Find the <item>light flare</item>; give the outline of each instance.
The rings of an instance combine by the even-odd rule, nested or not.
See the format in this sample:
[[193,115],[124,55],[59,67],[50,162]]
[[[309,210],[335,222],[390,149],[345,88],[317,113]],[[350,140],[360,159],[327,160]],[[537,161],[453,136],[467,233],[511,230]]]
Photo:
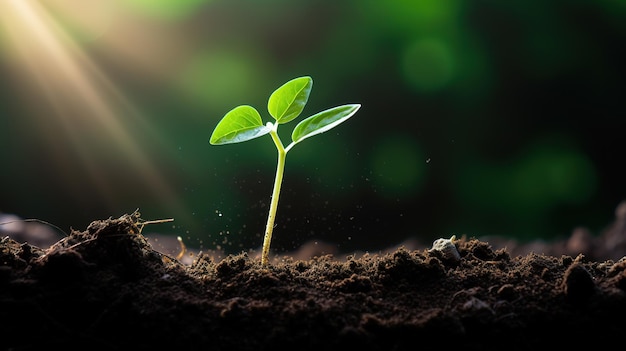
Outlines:
[[[169,206],[178,215],[186,212],[179,198],[137,142],[132,130],[140,130],[148,135],[158,136],[157,132],[151,129],[148,122],[124,97],[116,87],[58,23],[48,9],[55,3],[51,1],[46,9],[40,1],[20,0],[1,0],[0,7],[0,38],[5,40],[6,49],[2,53],[10,59],[10,64],[16,68],[11,73],[18,87],[22,89],[29,107],[37,113],[37,121],[28,124],[28,129],[37,128],[50,146],[48,157],[56,150],[55,159],[61,165],[70,163],[66,149],[61,150],[58,141],[70,142],[72,151],[79,159],[84,171],[93,183],[99,197],[111,206],[115,205],[116,184],[107,177],[107,173],[102,171],[102,164],[120,158],[112,164],[124,164],[123,172],[141,179],[153,192],[165,206]],[[60,128],[62,136],[54,136],[54,128]]]

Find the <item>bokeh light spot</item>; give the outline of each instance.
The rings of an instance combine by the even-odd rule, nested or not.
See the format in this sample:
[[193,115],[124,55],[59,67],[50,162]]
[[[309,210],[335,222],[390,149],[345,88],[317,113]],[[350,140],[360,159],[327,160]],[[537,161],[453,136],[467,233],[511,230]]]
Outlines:
[[421,92],[437,91],[444,87],[452,78],[454,74],[455,63],[449,44],[439,39],[431,38],[422,38],[410,44],[405,50],[402,59],[402,63],[401,67],[404,78],[410,86]]
[[371,10],[378,17],[384,20],[387,25],[394,26],[396,30],[403,31],[409,31],[413,33],[436,30],[442,30],[453,24],[458,16],[460,7],[458,0],[394,0],[392,1],[386,1],[384,6],[380,6],[380,2],[372,2],[371,5],[374,6]]
[[562,149],[549,146],[539,146],[535,149],[530,151],[512,170],[510,176],[513,195],[525,208],[544,207],[552,207],[560,205],[576,205],[588,200],[594,193],[596,186],[596,176],[594,167],[586,156],[570,149]]
[[459,194],[468,209],[480,214],[489,213],[499,220],[503,215],[509,224],[513,223],[521,228],[544,225],[549,222],[552,215],[561,208],[581,205],[593,197],[597,188],[598,176],[594,165],[588,157],[573,145],[555,136],[536,142],[517,156],[502,164],[476,162],[467,164],[458,174]]
[[[212,112],[219,111],[225,112],[235,106],[244,103],[254,105],[250,97],[258,95],[258,92],[263,92],[268,89],[261,84],[265,82],[265,69],[260,58],[250,53],[236,52],[227,50],[218,52],[205,52],[197,54],[192,58],[180,76],[180,82],[183,95],[195,106],[207,108]],[[258,111],[263,114],[264,110],[257,106]]]

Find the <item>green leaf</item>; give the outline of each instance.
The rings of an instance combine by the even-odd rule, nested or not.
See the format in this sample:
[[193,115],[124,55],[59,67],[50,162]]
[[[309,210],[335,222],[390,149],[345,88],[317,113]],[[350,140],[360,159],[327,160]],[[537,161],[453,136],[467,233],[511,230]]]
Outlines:
[[312,78],[308,76],[304,76],[290,80],[274,91],[271,95],[268,102],[268,110],[271,116],[280,124],[286,123],[298,117],[303,110],[308,100],[313,83]]
[[294,143],[299,142],[306,138],[328,131],[349,118],[356,113],[361,106],[360,104],[349,104],[336,107],[326,110],[307,118],[299,123],[294,129],[292,133],[292,139]]
[[255,108],[247,105],[242,105],[233,109],[225,115],[215,128],[210,138],[210,143],[214,145],[219,145],[243,142],[249,140],[262,136],[270,132],[271,128],[263,124],[260,114]]

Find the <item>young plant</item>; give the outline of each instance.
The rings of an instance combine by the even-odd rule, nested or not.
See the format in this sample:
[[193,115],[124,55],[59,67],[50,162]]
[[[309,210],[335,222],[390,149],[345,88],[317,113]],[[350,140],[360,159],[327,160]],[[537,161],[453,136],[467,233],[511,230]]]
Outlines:
[[289,81],[278,88],[270,96],[268,102],[268,111],[275,121],[264,124],[259,112],[254,108],[248,105],[242,105],[234,108],[223,117],[214,129],[209,141],[213,145],[219,145],[243,142],[269,134],[278,150],[278,160],[274,184],[262,248],[261,264],[265,266],[269,261],[269,252],[283,176],[287,152],[304,139],[325,132],[343,122],[355,114],[361,105],[357,104],[348,104],[328,109],[306,118],[296,125],[291,134],[292,142],[285,148],[278,134],[278,126],[294,120],[301,114],[308,100],[312,87],[312,77],[304,76]]

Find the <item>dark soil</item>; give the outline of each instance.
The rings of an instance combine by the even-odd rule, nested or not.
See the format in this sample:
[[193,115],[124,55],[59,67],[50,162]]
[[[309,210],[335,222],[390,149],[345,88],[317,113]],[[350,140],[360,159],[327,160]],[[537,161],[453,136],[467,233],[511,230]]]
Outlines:
[[0,349],[5,350],[43,350],[56,348],[90,350],[330,350],[401,350],[429,348],[448,350],[527,350],[537,347],[580,348],[583,344],[595,349],[622,344],[626,326],[626,237],[626,211],[622,205],[615,222],[602,235],[592,236],[579,231],[566,241],[542,245],[542,253],[512,254],[525,248],[508,241],[505,247],[498,247],[488,241],[464,237],[454,241],[461,260],[444,257],[441,252],[403,246],[376,254],[357,254],[345,257],[330,255],[306,259],[289,256],[278,257],[267,267],[262,267],[258,258],[245,253],[216,259],[200,252],[189,264],[154,249],[141,232],[143,225],[138,213],[93,222],[83,231],[75,231],[46,249],[5,237],[0,241]]

